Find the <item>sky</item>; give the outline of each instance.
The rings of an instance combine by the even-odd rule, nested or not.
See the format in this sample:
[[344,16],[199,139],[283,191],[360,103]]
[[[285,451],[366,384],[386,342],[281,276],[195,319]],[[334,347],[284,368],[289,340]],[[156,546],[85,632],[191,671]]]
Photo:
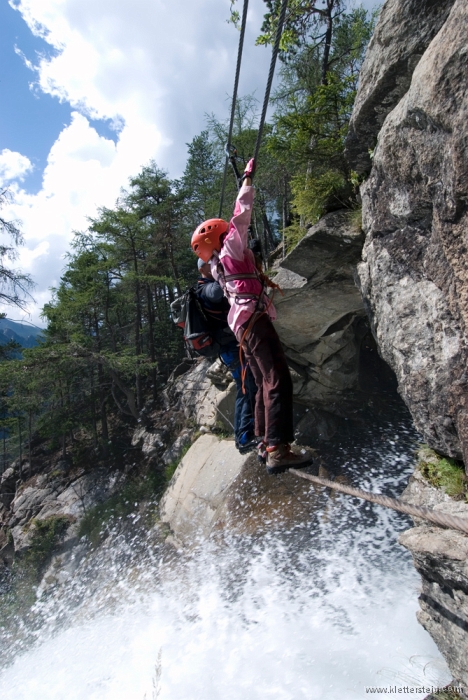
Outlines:
[[[189,141],[205,127],[205,114],[209,112],[224,120],[228,117],[228,95],[232,90],[239,32],[228,22],[231,0],[47,0],[0,0],[0,188],[8,188],[14,200],[1,211],[4,218],[20,221],[25,242],[15,265],[32,276],[36,286],[27,313],[0,307],[12,319],[29,321],[42,326],[40,311],[51,295],[51,288],[59,284],[74,231],[86,230],[87,218],[95,215],[99,206],[113,206],[121,188],[152,159],[173,178],[183,173]],[[262,100],[272,49],[255,45],[265,10],[264,0],[250,0],[239,95],[254,93]],[[369,9],[377,4],[372,0],[362,2]]]

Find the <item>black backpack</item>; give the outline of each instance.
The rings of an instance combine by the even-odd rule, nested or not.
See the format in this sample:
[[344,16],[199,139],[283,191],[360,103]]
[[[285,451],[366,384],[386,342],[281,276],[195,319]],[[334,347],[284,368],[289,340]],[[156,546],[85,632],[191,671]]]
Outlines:
[[194,354],[206,357],[214,357],[218,355],[220,349],[220,345],[215,339],[216,331],[212,323],[205,312],[198,298],[195,288],[191,287],[182,296],[174,300],[171,304],[171,312],[174,323],[183,329],[184,336],[184,340],[190,355]]

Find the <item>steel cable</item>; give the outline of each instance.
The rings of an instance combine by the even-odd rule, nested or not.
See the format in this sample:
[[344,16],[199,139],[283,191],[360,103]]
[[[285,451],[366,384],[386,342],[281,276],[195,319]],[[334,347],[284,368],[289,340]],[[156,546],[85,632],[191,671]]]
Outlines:
[[267,83],[257,137],[254,155],[255,163],[256,165],[260,148],[265,120],[268,107],[272,83],[275,70],[276,61],[279,49],[288,2],[288,0],[283,0],[279,17],[278,22],[275,40]]
[[[239,43],[236,69],[233,94],[229,129],[228,136],[228,148],[231,144],[233,125],[234,121],[238,87],[242,57],[245,32],[246,22],[249,0],[244,0],[242,19]],[[222,210],[223,206],[229,160],[229,158],[226,154],[221,193],[219,212],[219,218],[222,218]]]
[[397,499],[378,494],[374,494],[360,489],[348,486],[320,477],[316,476],[293,469],[289,469],[289,473],[324,487],[330,488],[343,493],[416,517],[422,518],[440,526],[457,530],[468,535],[468,519],[459,517],[425,508],[405,503]]

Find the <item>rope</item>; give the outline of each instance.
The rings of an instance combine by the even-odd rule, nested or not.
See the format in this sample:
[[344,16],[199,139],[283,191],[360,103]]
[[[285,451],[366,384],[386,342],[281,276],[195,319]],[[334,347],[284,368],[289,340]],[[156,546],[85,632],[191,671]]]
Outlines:
[[457,530],[468,535],[468,519],[459,517],[425,508],[420,507],[405,503],[397,499],[378,494],[374,494],[363,490],[348,486],[320,477],[301,472],[295,469],[289,469],[290,473],[324,487],[330,488],[355,497],[416,517],[422,518],[440,526]]
[[[239,43],[236,70],[232,102],[230,122],[228,136],[228,147],[230,147],[232,135],[235,112],[240,71],[241,66],[244,40],[247,14],[249,0],[244,0],[242,19]],[[226,154],[221,194],[219,212],[219,218],[221,218],[224,199],[229,158]]]
[[270,94],[275,68],[285,18],[288,0],[282,0],[282,4],[278,22],[274,46],[272,54],[267,84],[257,138],[254,156],[254,162],[257,165],[263,130],[268,106],[269,102]]

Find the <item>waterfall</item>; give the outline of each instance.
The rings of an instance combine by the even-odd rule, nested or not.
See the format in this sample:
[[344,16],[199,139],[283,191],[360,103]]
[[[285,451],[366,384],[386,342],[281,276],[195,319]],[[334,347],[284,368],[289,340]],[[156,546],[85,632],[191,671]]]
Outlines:
[[[283,526],[266,522],[264,531],[246,537],[227,533],[217,540],[200,543],[190,551],[178,552],[164,542],[159,524],[148,530],[135,521],[131,527],[118,527],[99,549],[82,557],[76,567],[64,571],[62,582],[44,593],[34,605],[35,624],[19,643],[12,638],[13,657],[0,674],[0,697],[4,700],[234,700],[300,700],[325,699],[362,700],[368,687],[413,686],[443,686],[451,677],[432,640],[416,620],[419,579],[408,554],[397,542],[398,533],[410,526],[410,520],[400,514],[344,496],[333,496],[322,490],[318,496],[309,487],[317,502],[312,517]],[[338,446],[333,463],[343,477],[355,485],[391,495],[400,495],[412,470],[415,435],[408,423],[392,421]],[[413,692],[413,697],[425,698],[427,692]]]

